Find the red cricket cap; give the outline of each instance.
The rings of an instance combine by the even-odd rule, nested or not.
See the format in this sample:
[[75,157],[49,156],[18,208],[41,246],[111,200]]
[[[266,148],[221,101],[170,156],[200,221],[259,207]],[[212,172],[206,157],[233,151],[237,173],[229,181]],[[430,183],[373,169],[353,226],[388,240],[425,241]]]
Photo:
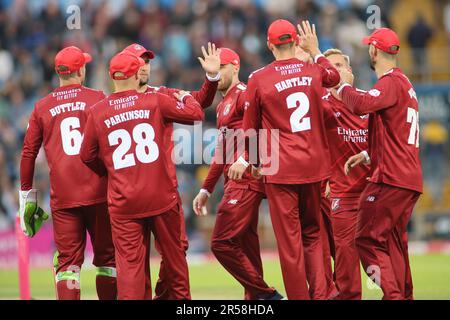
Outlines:
[[[63,49],[56,54],[55,59],[55,69],[56,73],[61,74],[70,74],[77,71],[87,63],[91,62],[92,58],[90,54],[84,52],[76,46],[70,46]],[[60,71],[58,67],[65,66],[68,70],[64,71]]]
[[240,65],[240,58],[238,54],[234,51],[231,49],[223,47],[224,48],[220,48],[220,64],[222,65],[231,64],[236,65]]
[[[267,38],[268,42],[277,45],[289,43],[297,40],[298,36],[297,31],[294,25],[286,20],[280,19],[275,21],[269,26],[268,31],[268,36]],[[280,38],[281,37],[285,35],[289,35],[290,37],[281,41]]]
[[149,59],[153,59],[155,55],[154,54],[152,51],[147,49],[141,45],[135,43],[126,47],[124,50],[129,52],[136,56],[141,58],[143,56],[141,55],[147,54],[149,57]]
[[387,53],[392,54],[397,54],[399,50],[400,46],[400,42],[398,37],[396,33],[392,30],[388,28],[379,28],[374,31],[370,36],[363,38],[362,43],[366,45],[372,44],[377,48]]
[[[131,53],[127,51],[122,51],[113,57],[110,62],[109,69],[109,73],[112,79],[117,80],[122,80],[127,79],[136,74],[139,70],[145,64],[144,60]],[[117,72],[123,73],[123,76],[117,76],[113,75]]]

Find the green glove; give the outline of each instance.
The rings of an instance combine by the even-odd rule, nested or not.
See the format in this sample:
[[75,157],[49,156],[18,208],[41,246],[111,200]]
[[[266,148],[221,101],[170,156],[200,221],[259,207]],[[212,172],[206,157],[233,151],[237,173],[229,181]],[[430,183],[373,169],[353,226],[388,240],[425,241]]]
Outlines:
[[19,191],[20,206],[19,209],[20,225],[22,230],[25,235],[29,237],[33,237],[40,229],[44,221],[48,219],[49,215],[41,208],[38,206],[37,199],[37,189],[32,189],[27,191]]

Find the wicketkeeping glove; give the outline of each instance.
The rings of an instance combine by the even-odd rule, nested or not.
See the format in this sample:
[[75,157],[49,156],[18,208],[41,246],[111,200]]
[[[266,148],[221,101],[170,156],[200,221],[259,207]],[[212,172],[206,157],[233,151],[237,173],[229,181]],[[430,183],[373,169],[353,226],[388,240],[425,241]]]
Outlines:
[[20,205],[19,209],[20,225],[22,230],[25,235],[29,237],[33,237],[40,229],[44,221],[48,219],[49,215],[41,208],[38,206],[37,199],[37,189],[32,189],[27,191],[19,191],[19,197]]

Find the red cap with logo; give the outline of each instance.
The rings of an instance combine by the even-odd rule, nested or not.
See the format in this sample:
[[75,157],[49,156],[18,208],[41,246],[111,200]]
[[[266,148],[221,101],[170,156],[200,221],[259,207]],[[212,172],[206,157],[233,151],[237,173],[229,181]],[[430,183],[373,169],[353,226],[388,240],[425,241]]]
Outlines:
[[[117,80],[122,80],[127,79],[136,74],[139,70],[145,64],[144,60],[131,53],[126,51],[123,51],[115,55],[111,60],[109,68],[109,73],[112,79]],[[124,75],[115,75],[116,71],[121,73]]]
[[[269,26],[268,31],[268,42],[277,45],[290,43],[297,40],[298,36],[297,31],[294,25],[286,20],[280,19],[275,21]],[[285,39],[281,40],[280,38],[286,35],[290,35]]]
[[[59,74],[69,74],[73,73],[77,71],[87,63],[91,62],[93,58],[89,54],[84,52],[77,47],[73,46],[69,46],[59,51],[55,57],[55,71]],[[64,70],[60,70],[60,67],[65,67]]]
[[387,53],[392,54],[397,54],[399,50],[400,46],[400,42],[398,37],[396,33],[392,30],[388,28],[379,28],[374,31],[370,36],[366,37],[361,42],[366,45],[372,44],[377,48]]
[[222,47],[224,48],[220,48],[220,64],[222,65],[231,64],[236,65],[240,65],[240,58],[238,54],[234,51],[232,49],[226,48]]
[[127,51],[135,55],[136,56],[141,58],[144,54],[147,54],[150,60],[154,58],[154,54],[151,50],[147,50],[146,48],[141,45],[135,43],[128,46],[123,50],[126,51]]

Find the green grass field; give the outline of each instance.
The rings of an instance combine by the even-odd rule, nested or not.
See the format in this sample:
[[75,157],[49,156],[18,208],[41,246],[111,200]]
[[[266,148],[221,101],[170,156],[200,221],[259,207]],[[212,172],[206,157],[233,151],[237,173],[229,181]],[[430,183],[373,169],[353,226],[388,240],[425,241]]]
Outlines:
[[[411,268],[412,268],[416,299],[450,299],[450,255],[417,255],[411,257]],[[192,295],[193,299],[242,299],[243,289],[216,261],[211,263],[190,265],[190,278]],[[37,269],[31,271],[30,277],[32,298],[37,299],[54,299],[54,288],[51,270]],[[0,270],[0,299],[17,299],[19,295],[18,288],[18,273],[14,270],[8,271]],[[265,261],[265,280],[271,285],[276,287],[280,292],[284,292],[280,269],[278,261]],[[81,278],[82,299],[96,299],[95,286],[95,273],[93,269],[83,270]],[[367,289],[366,278],[363,274],[363,299],[380,299],[382,295],[380,289]],[[155,284],[158,265],[152,264],[152,280]]]

